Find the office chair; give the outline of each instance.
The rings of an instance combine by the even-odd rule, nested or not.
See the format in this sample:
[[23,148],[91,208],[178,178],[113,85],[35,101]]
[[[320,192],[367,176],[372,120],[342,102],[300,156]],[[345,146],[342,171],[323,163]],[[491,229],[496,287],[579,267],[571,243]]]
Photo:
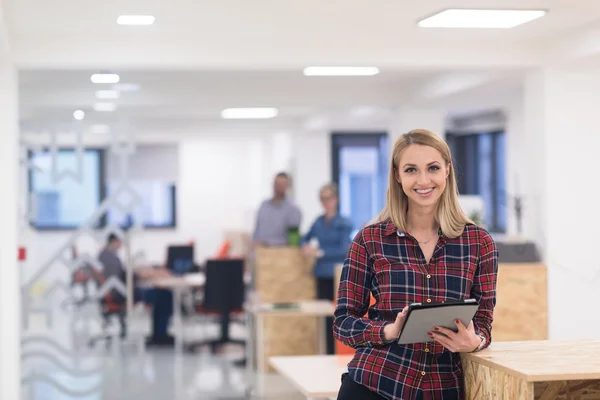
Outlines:
[[212,353],[216,353],[218,346],[229,343],[245,345],[245,340],[237,340],[230,337],[229,329],[233,314],[243,312],[243,307],[245,295],[244,272],[244,259],[228,259],[226,260],[209,260],[206,264],[206,280],[203,300],[201,306],[196,311],[202,314],[218,314],[220,317],[220,335],[218,338],[194,343],[187,346],[188,351],[194,351],[199,347],[209,344]]
[[[124,296],[114,289],[112,289],[105,294],[99,301],[101,309],[102,323],[102,327],[103,333],[90,339],[88,342],[89,346],[93,346],[96,342],[104,340],[108,343],[112,340],[112,335],[108,334],[106,331],[110,325],[112,317],[117,317],[118,321],[119,321],[120,331],[119,337],[122,339],[126,337],[127,333],[126,314],[126,302]],[[98,289],[101,288],[105,281],[103,273],[99,271],[95,271],[94,276],[96,284]]]

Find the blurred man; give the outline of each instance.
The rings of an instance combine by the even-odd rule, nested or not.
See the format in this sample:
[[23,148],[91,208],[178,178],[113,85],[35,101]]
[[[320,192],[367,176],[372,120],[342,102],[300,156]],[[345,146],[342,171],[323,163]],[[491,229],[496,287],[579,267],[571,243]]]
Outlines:
[[[173,303],[172,294],[169,290],[155,289],[147,289],[135,288],[134,295],[134,301],[142,301],[152,306],[153,310],[153,328],[152,337],[149,338],[148,344],[165,344],[169,345],[174,342],[173,338],[168,335],[168,327],[173,308]],[[110,234],[107,240],[107,244],[98,257],[99,262],[102,263],[104,279],[106,280],[113,276],[117,277],[122,282],[126,285],[126,271],[119,257],[118,252],[123,244],[121,239],[114,234]],[[118,304],[125,306],[126,302],[126,297],[114,289],[111,293],[111,301]],[[125,335],[124,325],[122,325],[122,335]],[[152,276],[152,274],[147,274],[147,278]],[[134,275],[134,288],[136,278]]]
[[302,216],[300,209],[287,198],[287,193],[290,187],[290,177],[286,172],[281,172],[276,175],[273,186],[274,192],[272,198],[264,201],[259,208],[255,230],[253,236],[253,243],[255,247],[260,245],[269,246],[284,246],[288,244],[288,229],[300,227]]

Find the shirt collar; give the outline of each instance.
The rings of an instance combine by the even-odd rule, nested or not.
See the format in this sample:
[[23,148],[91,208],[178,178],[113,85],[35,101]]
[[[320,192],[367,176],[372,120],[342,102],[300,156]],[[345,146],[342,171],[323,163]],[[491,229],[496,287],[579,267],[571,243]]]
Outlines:
[[[408,235],[407,233],[402,231],[398,230],[394,224],[391,219],[388,219],[383,222],[383,231],[384,235],[389,236],[394,235],[394,234],[400,237],[407,237]],[[444,237],[444,236],[442,231],[440,227],[438,230],[438,234],[440,237]]]
[[398,231],[398,230],[394,224],[391,219],[388,219],[383,222],[383,229],[384,235],[389,236],[396,234],[400,236],[404,236],[406,235],[402,232]]

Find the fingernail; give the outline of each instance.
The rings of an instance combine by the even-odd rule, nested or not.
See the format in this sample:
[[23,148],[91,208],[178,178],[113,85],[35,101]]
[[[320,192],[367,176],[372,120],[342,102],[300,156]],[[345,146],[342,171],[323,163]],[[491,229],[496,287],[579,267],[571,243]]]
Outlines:
[[437,331],[439,331],[439,328],[437,327],[433,328]]
[[457,320],[455,320],[455,323],[458,324],[460,322],[457,318]]

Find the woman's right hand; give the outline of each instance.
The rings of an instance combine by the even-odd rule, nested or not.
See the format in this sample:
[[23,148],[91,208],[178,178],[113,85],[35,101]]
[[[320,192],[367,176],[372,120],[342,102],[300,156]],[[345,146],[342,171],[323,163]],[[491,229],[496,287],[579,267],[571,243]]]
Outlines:
[[389,324],[385,326],[384,330],[384,334],[386,341],[389,341],[397,339],[404,324],[406,316],[408,309],[407,305],[402,311],[398,313],[395,322]]
[[302,246],[302,254],[307,258],[315,258],[316,256],[316,251],[310,244],[306,244]]

